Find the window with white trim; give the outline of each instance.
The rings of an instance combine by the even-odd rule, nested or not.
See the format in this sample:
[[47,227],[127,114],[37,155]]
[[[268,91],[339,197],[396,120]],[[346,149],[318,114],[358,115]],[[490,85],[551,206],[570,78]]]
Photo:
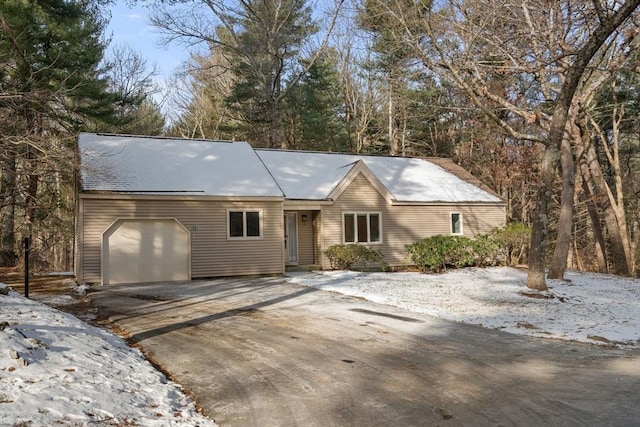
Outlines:
[[228,238],[232,239],[247,238],[252,238],[254,239],[262,237],[262,227],[261,222],[262,212],[259,210],[228,210]]
[[451,221],[451,234],[458,235],[462,235],[463,233],[462,222],[462,214],[460,213],[455,212],[450,214]]
[[378,212],[345,212],[343,215],[343,237],[344,243],[365,243],[369,244],[382,242],[382,229],[381,214]]

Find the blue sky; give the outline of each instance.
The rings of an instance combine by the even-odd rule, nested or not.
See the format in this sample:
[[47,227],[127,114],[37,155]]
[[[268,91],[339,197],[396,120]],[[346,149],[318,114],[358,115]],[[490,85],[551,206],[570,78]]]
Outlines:
[[[126,0],[115,0],[115,4],[111,9],[111,17],[107,31],[111,38],[111,46],[120,45],[126,45],[139,52],[147,61],[149,69],[155,64],[158,72],[155,81],[160,91],[153,96],[160,105],[167,115],[171,115],[170,106],[166,104],[167,97],[172,89],[168,82],[169,77],[190,57],[186,46],[175,41],[168,46],[164,46],[160,44],[162,37],[158,30],[150,24],[149,19],[150,10],[142,5],[146,3],[141,0],[136,1],[133,5],[128,5]],[[327,6],[327,0],[311,0],[317,14]],[[191,46],[191,51],[198,48]]]
[[170,76],[181,63],[188,58],[188,53],[184,46],[174,43],[167,47],[158,45],[161,37],[157,30],[149,22],[149,10],[138,3],[130,7],[123,0],[118,0],[111,11],[111,18],[108,30],[112,38],[112,45],[120,44],[132,47],[148,60],[148,66],[157,65],[159,73],[158,79],[163,80]]
[[[160,46],[161,36],[156,28],[151,26],[148,16],[150,12],[148,8],[143,7],[144,2],[140,0],[130,7],[125,0],[117,0],[111,10],[112,14],[108,31],[112,33],[112,44],[124,44],[132,47],[143,55],[148,61],[149,65],[156,64],[160,72],[159,80],[163,80],[171,75],[181,63],[189,58],[188,52],[185,46],[174,41],[169,47]],[[309,0],[313,7],[316,18],[322,20],[322,14],[332,2],[325,0]]]

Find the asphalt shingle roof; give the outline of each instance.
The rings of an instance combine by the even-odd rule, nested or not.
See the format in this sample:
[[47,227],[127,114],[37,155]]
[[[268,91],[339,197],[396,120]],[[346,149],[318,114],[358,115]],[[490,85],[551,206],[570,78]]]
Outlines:
[[358,162],[363,162],[397,202],[501,202],[500,198],[487,189],[427,159],[258,149],[254,150],[247,142],[231,142],[111,135],[83,133],[79,135],[78,142],[81,159],[81,187],[83,191],[141,194],[194,195],[252,197],[284,197],[297,200],[325,200]]
[[245,142],[229,142],[91,134],[84,133],[79,135],[78,140],[81,162],[80,182],[83,191],[94,191],[119,192],[137,194],[160,194],[226,196],[250,196],[283,197],[282,192],[250,145]]
[[446,170],[442,167],[426,159],[382,156],[371,156],[344,154],[255,149],[256,151],[289,199],[303,199],[321,200],[326,198],[358,161],[362,161],[386,188],[396,201],[407,202],[501,202],[500,198]]

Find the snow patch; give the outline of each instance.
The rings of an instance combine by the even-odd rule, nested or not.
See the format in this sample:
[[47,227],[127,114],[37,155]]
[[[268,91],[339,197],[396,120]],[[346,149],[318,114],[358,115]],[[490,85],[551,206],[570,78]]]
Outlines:
[[[194,403],[184,394],[178,385],[169,381],[148,362],[138,350],[130,348],[122,339],[106,331],[89,325],[70,315],[23,297],[10,289],[6,295],[0,292],[0,425],[16,425],[22,423],[32,425],[128,425],[192,427],[197,426],[216,426],[213,422],[197,413]],[[0,283],[0,290],[7,290],[6,285]]]
[[517,334],[621,347],[640,347],[640,280],[593,273],[568,272],[563,280],[548,280],[549,291],[539,292],[526,288],[526,272],[513,268],[496,267],[483,269],[474,268],[450,271],[444,274],[434,275],[415,273],[368,273],[339,271],[323,272],[292,277],[290,282],[367,299],[375,303],[386,304],[449,320],[497,329]]

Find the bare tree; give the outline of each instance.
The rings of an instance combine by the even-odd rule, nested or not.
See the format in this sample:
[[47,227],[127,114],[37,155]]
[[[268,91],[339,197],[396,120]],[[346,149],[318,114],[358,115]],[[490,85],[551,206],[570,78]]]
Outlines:
[[383,108],[384,98],[374,69],[370,65],[372,61],[371,40],[361,32],[354,30],[355,15],[345,15],[339,20],[332,37],[332,43],[336,49],[338,62],[337,66],[339,70],[344,91],[344,118],[348,134],[351,141],[351,152],[363,153],[373,145],[374,141],[382,137],[381,133],[374,129],[374,123],[378,114]]
[[157,135],[162,133],[165,122],[159,103],[155,101],[154,96],[158,94],[159,90],[154,80],[158,74],[157,65],[149,65],[140,52],[127,45],[115,45],[110,49],[104,62],[105,76],[109,80],[110,91],[118,95],[119,99],[115,111],[115,116],[119,122],[116,126],[112,123],[102,127],[96,123],[97,130],[142,135]]
[[566,134],[577,91],[584,86],[582,82],[593,58],[598,52],[633,36],[634,23],[629,19],[640,4],[640,0],[630,0],[626,2],[525,0],[507,3],[495,0],[463,0],[432,3],[378,0],[397,42],[411,46],[426,68],[464,91],[473,105],[499,125],[505,133],[513,138],[544,144],[545,150],[541,164],[532,234],[527,286],[537,289],[546,289],[545,271],[548,234],[549,208],[558,166],[562,160],[565,194],[561,204],[565,212],[560,228],[561,248],[555,256],[566,261],[567,239],[573,202],[573,160],[570,147],[570,136]]
[[265,140],[268,146],[286,145],[286,138],[279,136],[283,101],[302,76],[306,74],[320,56],[328,41],[343,0],[337,0],[327,19],[323,34],[319,40],[313,37],[317,30],[317,25],[305,0],[241,0],[225,2],[198,0],[191,7],[169,8],[161,5],[155,8],[152,23],[164,32],[167,41],[179,40],[189,44],[205,43],[222,50],[228,55],[239,83],[236,87],[234,96],[238,106],[257,115],[252,121],[257,133],[256,137]]

